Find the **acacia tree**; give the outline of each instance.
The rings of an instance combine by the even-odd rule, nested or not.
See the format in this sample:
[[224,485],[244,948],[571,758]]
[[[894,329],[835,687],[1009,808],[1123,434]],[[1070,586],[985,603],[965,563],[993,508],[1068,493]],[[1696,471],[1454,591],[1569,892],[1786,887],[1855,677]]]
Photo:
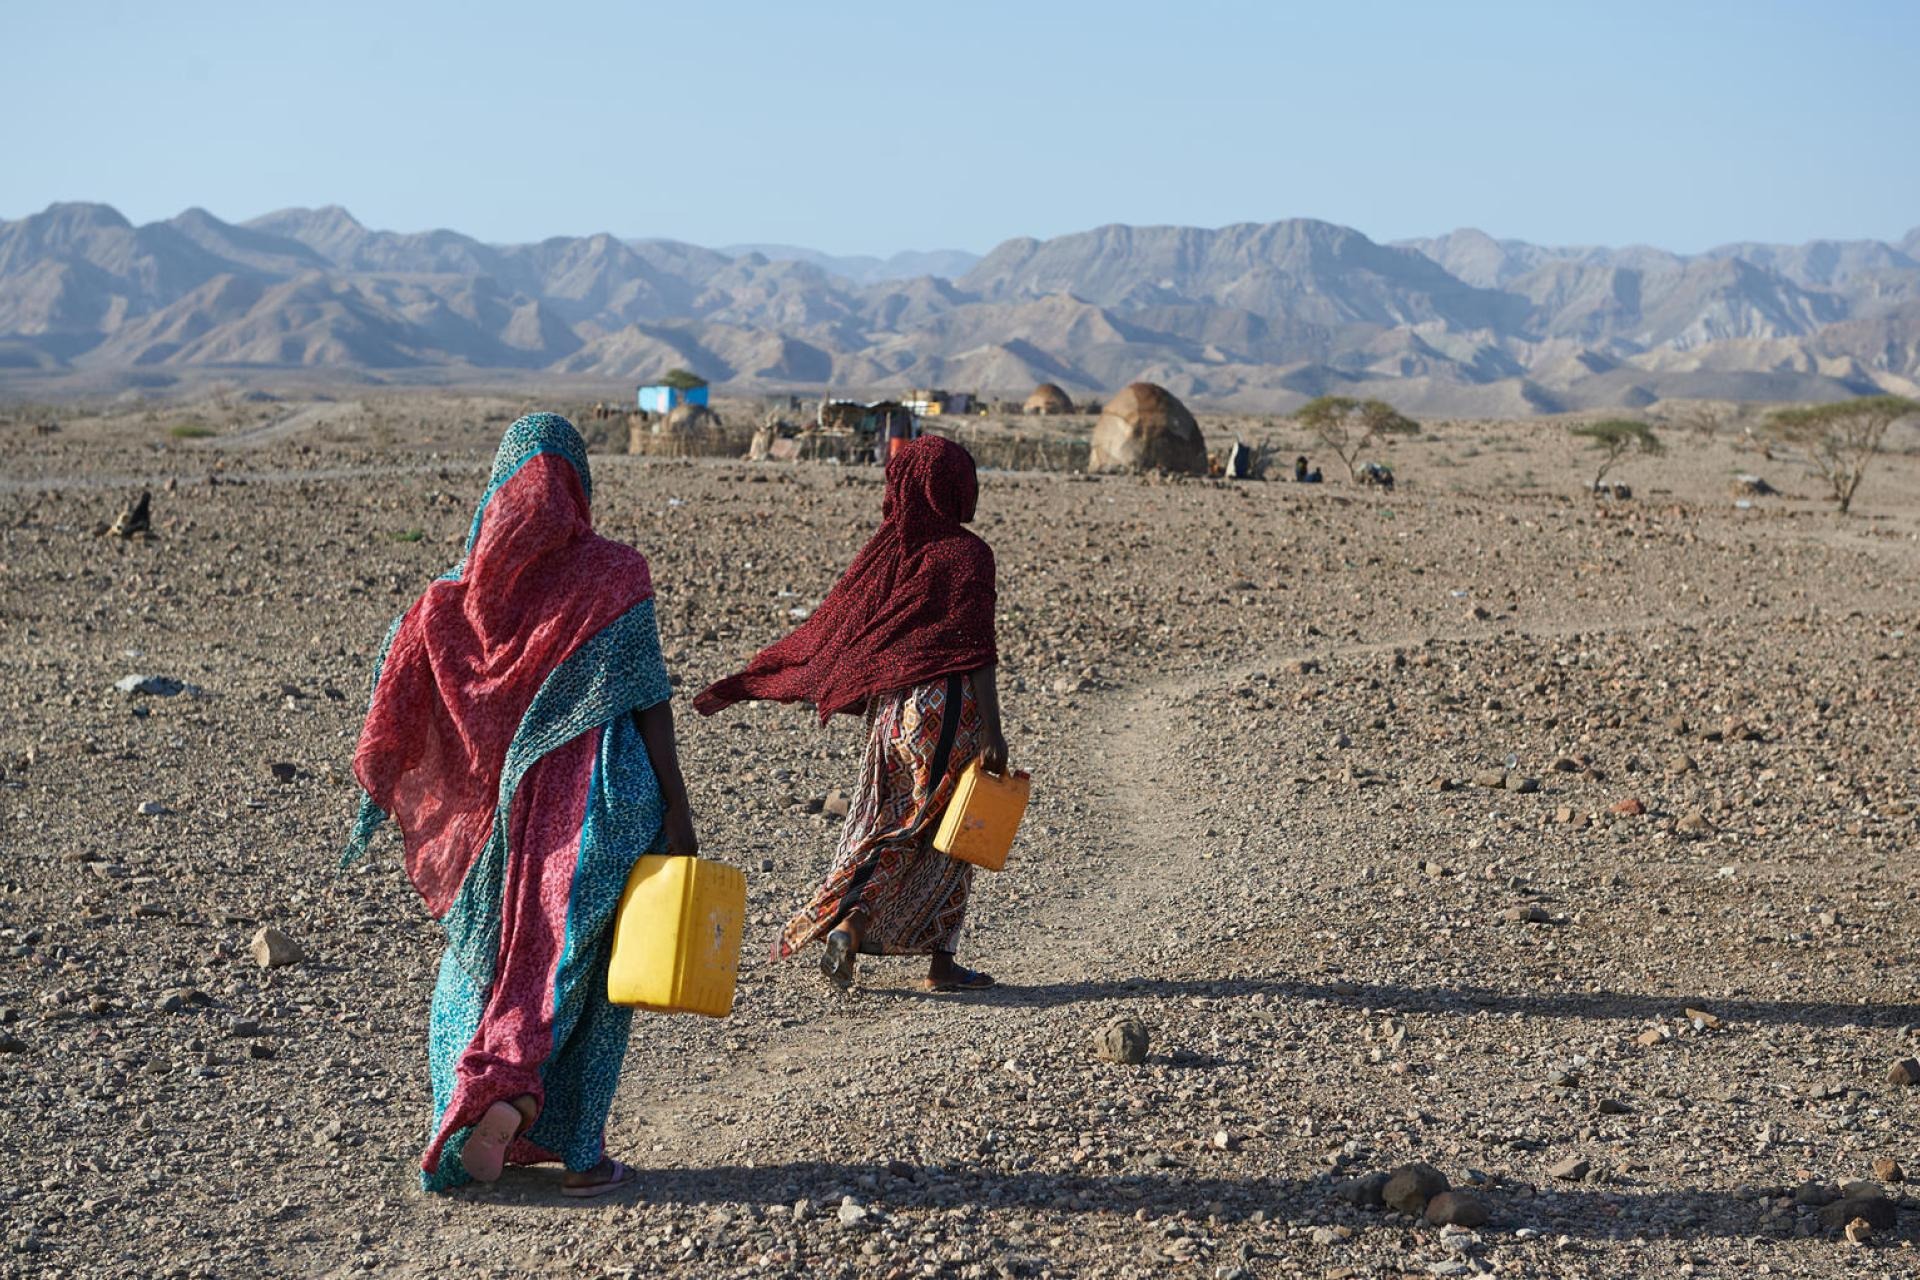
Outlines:
[[1574,437],[1588,440],[1601,455],[1600,463],[1592,482],[1593,490],[1598,491],[1607,474],[1631,452],[1652,456],[1664,453],[1664,447],[1651,427],[1647,423],[1625,419],[1610,419],[1572,428],[1571,433]]
[[1410,435],[1419,433],[1419,425],[1377,398],[1361,401],[1339,396],[1321,396],[1307,403],[1293,415],[1295,421],[1311,432],[1321,445],[1335,453],[1346,467],[1351,481],[1358,483],[1358,459],[1367,446],[1377,438],[1388,435]]
[[1768,430],[1775,438],[1806,451],[1813,469],[1827,481],[1840,514],[1847,514],[1872,458],[1880,452],[1885,435],[1893,423],[1909,415],[1920,414],[1920,403],[1902,397],[1882,395],[1776,412],[1767,421]]

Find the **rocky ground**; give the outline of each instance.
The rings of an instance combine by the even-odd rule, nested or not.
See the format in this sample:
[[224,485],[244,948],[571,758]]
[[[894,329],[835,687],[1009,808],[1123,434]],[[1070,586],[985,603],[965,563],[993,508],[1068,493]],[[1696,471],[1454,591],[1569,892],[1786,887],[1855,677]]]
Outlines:
[[[647,1175],[632,1195],[565,1202],[550,1171],[515,1172],[492,1189],[427,1199],[412,1175],[427,1120],[423,1025],[438,941],[393,857],[335,870],[355,794],[347,771],[374,649],[388,619],[453,559],[513,400],[422,394],[317,406],[262,402],[0,422],[0,966],[0,1274],[913,1276],[1912,1275],[1920,1213],[1900,1174],[1920,1165],[1920,1092],[1888,1074],[1919,1051],[1914,673],[1920,617],[1920,458],[1889,457],[1842,519],[1795,462],[1700,438],[1623,471],[1638,497],[1602,506],[1581,494],[1586,464],[1554,423],[1451,424],[1392,448],[1399,492],[1320,487],[987,474],[979,527],[999,553],[1008,734],[1036,796],[1008,871],[979,879],[964,957],[1003,980],[984,997],[925,996],[908,961],[865,961],[851,996],[766,957],[766,941],[826,868],[836,830],[819,801],[855,775],[858,728],[763,706],[680,724],[705,850],[749,870],[751,930],[732,1019],[640,1017],[609,1140]],[[878,516],[878,477],[866,470],[596,457],[600,526],[652,556],[667,654],[683,692],[727,671],[819,598]],[[95,536],[139,486],[152,490],[152,538]],[[1134,1018],[1150,1043],[1142,1063],[1105,1061],[1096,1050],[1113,1019]],[[304,958],[263,968],[249,947],[263,926],[284,931]],[[1734,505],[1731,477],[1756,470],[1787,494]]]

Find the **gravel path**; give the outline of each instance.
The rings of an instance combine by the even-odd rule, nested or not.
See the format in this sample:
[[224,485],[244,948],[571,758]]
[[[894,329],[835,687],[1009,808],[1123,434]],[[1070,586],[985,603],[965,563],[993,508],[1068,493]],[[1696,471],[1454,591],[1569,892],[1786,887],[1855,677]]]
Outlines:
[[[88,537],[116,498],[54,480],[150,473],[143,440],[101,431],[27,444],[0,515],[0,1083],[6,1084],[5,1275],[157,1274],[863,1276],[1908,1275],[1919,1216],[1885,1164],[1920,1165],[1920,1091],[1889,1084],[1888,1067],[1917,1053],[1914,667],[1920,467],[1896,458],[1850,522],[1793,499],[1738,512],[1717,492],[1728,469],[1753,465],[1717,443],[1680,452],[1650,499],[1613,510],[1512,486],[1509,471],[1567,467],[1549,439],[1496,475],[1454,482],[1487,429],[1437,431],[1394,464],[1413,483],[1389,500],[1347,491],[988,475],[981,523],[1001,562],[1008,736],[1037,793],[1009,871],[980,879],[964,957],[1004,981],[981,999],[927,996],[911,963],[867,960],[850,996],[764,948],[828,863],[836,830],[817,802],[855,773],[858,729],[767,707],[681,725],[705,846],[749,870],[749,940],[732,1019],[640,1018],[609,1141],[646,1173],[635,1193],[592,1204],[559,1200],[550,1171],[515,1172],[494,1188],[428,1200],[411,1181],[425,1120],[423,1018],[438,945],[387,846],[369,867],[335,872],[369,655],[387,618],[456,554],[484,457],[482,435],[429,464],[364,444],[268,441],[219,483],[156,491],[152,542]],[[596,473],[602,526],[653,557],[668,657],[684,692],[727,670],[823,592],[871,524],[880,490],[863,472],[611,460]],[[1487,1213],[1469,1229],[1367,1205],[1365,1175],[1426,1161]],[[1884,1188],[1886,1224],[1855,1246],[1821,1202],[1855,1178]],[[1152,1050],[1134,1067],[1097,1058],[1095,1033],[1120,1015],[1144,1024]],[[303,963],[262,970],[247,942],[270,923],[305,949]],[[127,674],[165,675],[192,687],[170,696],[114,690]]]

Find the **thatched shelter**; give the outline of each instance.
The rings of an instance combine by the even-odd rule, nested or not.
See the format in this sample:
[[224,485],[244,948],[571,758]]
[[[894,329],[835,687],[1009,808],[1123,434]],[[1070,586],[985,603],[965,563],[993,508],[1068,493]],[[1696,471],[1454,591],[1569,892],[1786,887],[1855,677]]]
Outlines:
[[723,424],[718,414],[705,405],[693,404],[682,404],[675,407],[661,419],[655,421],[654,430],[657,434],[680,435],[692,434],[706,430],[718,430]]
[[1026,400],[1022,412],[1027,415],[1052,416],[1070,414],[1075,410],[1072,401],[1065,391],[1056,384],[1049,382],[1039,385]]
[[1109,400],[1094,429],[1088,470],[1129,472],[1158,471],[1205,476],[1210,469],[1204,439],[1195,418],[1177,398],[1158,385],[1137,381]]

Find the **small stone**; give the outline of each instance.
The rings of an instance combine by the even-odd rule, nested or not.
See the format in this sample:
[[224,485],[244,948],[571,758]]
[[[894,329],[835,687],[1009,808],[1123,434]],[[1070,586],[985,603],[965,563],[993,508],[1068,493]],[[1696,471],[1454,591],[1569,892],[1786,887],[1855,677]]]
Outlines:
[[1139,1019],[1129,1016],[1120,1016],[1109,1021],[1096,1033],[1094,1047],[1096,1057],[1103,1061],[1128,1065],[1137,1065],[1145,1061],[1151,1044],[1148,1029]]
[[1795,1204],[1817,1208],[1834,1203],[1842,1198],[1841,1192],[1833,1186],[1814,1180],[1808,1180],[1796,1186],[1791,1196]]
[[1540,788],[1540,781],[1537,777],[1514,774],[1509,774],[1505,780],[1505,786],[1507,790],[1521,794],[1531,794],[1537,792]]
[[1509,774],[1504,770],[1483,770],[1474,774],[1472,781],[1475,786],[1490,789],[1502,789],[1506,787]]
[[1722,1020],[1710,1012],[1695,1008],[1689,1007],[1684,1010],[1686,1018],[1699,1029],[1706,1030],[1716,1030],[1722,1027]]
[[870,1212],[863,1206],[849,1198],[840,1205],[837,1211],[837,1219],[842,1227],[851,1228],[865,1225]]
[[1410,1216],[1419,1217],[1424,1213],[1430,1200],[1450,1188],[1444,1174],[1430,1164],[1422,1163],[1411,1163],[1397,1167],[1391,1172],[1382,1190],[1382,1197],[1387,1205]]
[[1546,924],[1552,923],[1552,915],[1536,904],[1509,907],[1502,912],[1502,920],[1509,923]]
[[1580,1181],[1585,1179],[1591,1170],[1591,1165],[1587,1160],[1577,1155],[1570,1155],[1548,1167],[1547,1173],[1552,1177],[1564,1181]]
[[29,1047],[26,1042],[10,1034],[0,1034],[0,1054],[22,1054],[27,1052]]
[[1843,1198],[1827,1205],[1819,1214],[1820,1224],[1830,1230],[1841,1230],[1858,1218],[1863,1220],[1874,1230],[1891,1230],[1897,1225],[1897,1205],[1892,1201],[1878,1195]]
[[1909,1058],[1896,1063],[1888,1073],[1889,1083],[1899,1087],[1911,1087],[1920,1083],[1920,1059]]
[[775,868],[774,859],[769,857],[760,859],[759,866],[760,871],[764,873],[772,872]]
[[1359,1207],[1385,1207],[1384,1190],[1391,1176],[1384,1172],[1376,1172],[1337,1183],[1332,1190],[1337,1198]]
[[1623,1102],[1613,1098],[1604,1098],[1599,1102],[1597,1109],[1599,1114],[1609,1116],[1617,1116],[1631,1114],[1633,1109]]
[[828,792],[822,803],[822,812],[831,817],[846,819],[850,810],[850,799],[844,790],[836,788]]
[[1680,776],[1695,771],[1698,763],[1689,755],[1682,753],[1675,756],[1668,761],[1666,768],[1667,773],[1672,776]]
[[1613,804],[1610,809],[1613,814],[1624,816],[1640,816],[1646,812],[1646,805],[1637,797],[1629,796]]
[[1473,1228],[1485,1225],[1490,1220],[1490,1213],[1486,1204],[1474,1192],[1449,1190],[1435,1195],[1428,1203],[1425,1210],[1426,1219],[1431,1225]]
[[814,1203],[809,1199],[804,1197],[795,1201],[791,1209],[792,1220],[797,1223],[806,1221],[814,1215]]
[[1873,1177],[1883,1183],[1900,1183],[1904,1181],[1904,1169],[1894,1158],[1882,1156],[1874,1160],[1871,1168]]
[[250,942],[250,951],[257,964],[263,968],[278,968],[298,963],[305,959],[304,951],[292,938],[274,927],[266,926],[257,931]]
[[250,1058],[256,1060],[271,1060],[277,1055],[277,1047],[271,1041],[255,1039],[249,1042],[248,1053]]
[[163,803],[156,801],[147,801],[140,804],[137,811],[142,816],[163,816],[173,813],[171,809]]
[[229,1023],[229,1035],[238,1038],[246,1038],[257,1037],[260,1033],[259,1021],[252,1019],[235,1019]]
[[1686,814],[1675,823],[1675,831],[1691,838],[1697,838],[1711,833],[1713,829],[1711,823],[1702,812],[1695,810]]
[[297,769],[295,765],[289,762],[280,761],[271,763],[269,767],[270,774],[275,781],[282,784],[292,783],[297,775]]
[[1657,1027],[1647,1029],[1635,1037],[1635,1043],[1641,1047],[1650,1048],[1664,1044],[1670,1037],[1666,1029]]

